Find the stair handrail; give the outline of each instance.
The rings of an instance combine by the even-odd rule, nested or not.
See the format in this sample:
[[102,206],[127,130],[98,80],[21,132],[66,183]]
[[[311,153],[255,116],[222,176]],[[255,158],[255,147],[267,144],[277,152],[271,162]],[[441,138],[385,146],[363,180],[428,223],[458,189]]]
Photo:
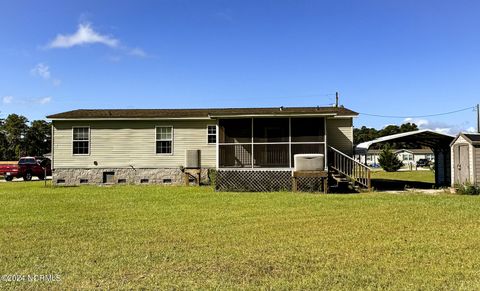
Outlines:
[[372,169],[366,165],[362,163],[357,161],[339,150],[331,146],[328,146],[329,149],[333,151],[333,153],[339,155],[342,159],[341,163],[346,166],[348,163],[351,167],[351,172],[344,169],[335,163],[337,160],[335,155],[331,167],[340,173],[346,176],[357,183],[365,187],[370,191],[371,189],[371,173]]

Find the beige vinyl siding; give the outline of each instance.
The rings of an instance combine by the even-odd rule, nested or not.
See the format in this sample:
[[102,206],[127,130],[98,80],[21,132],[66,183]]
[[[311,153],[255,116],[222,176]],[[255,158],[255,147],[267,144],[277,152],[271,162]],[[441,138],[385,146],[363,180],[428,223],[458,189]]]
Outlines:
[[326,123],[327,127],[327,141],[328,145],[333,147],[337,149],[350,156],[354,155],[353,154],[353,129],[352,118],[329,118]]
[[478,145],[474,147],[474,158],[475,168],[474,166],[475,174],[475,183],[476,185],[480,185],[480,145],[479,147]]
[[[185,165],[185,149],[201,149],[201,167],[215,167],[216,161],[216,145],[207,145],[207,125],[215,125],[215,120],[198,120],[142,121],[54,121],[53,125],[54,139],[53,162],[53,168],[174,168]],[[88,155],[81,156],[73,155],[72,150],[72,130],[74,126],[90,126],[90,151]],[[156,126],[173,126],[173,154],[156,154],[156,141],[155,130]],[[96,167],[93,162],[98,163]]]

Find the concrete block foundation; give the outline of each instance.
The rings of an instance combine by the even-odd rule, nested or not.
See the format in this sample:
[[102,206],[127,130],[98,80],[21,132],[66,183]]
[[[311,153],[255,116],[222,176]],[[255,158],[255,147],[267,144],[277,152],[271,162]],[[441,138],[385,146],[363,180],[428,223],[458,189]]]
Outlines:
[[[144,169],[120,168],[91,169],[71,168],[62,168],[53,170],[53,184],[59,186],[97,185],[108,184],[150,184],[173,185],[185,185],[185,176],[183,170],[178,168]],[[210,184],[207,167],[206,168],[201,169],[201,184]]]

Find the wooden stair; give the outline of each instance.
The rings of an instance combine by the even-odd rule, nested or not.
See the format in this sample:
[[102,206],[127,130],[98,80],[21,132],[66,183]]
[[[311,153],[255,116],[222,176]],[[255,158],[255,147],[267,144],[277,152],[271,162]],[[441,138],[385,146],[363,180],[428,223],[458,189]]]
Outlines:
[[371,169],[367,166],[357,161],[340,151],[330,146],[328,148],[328,163],[332,190],[337,191],[344,192],[353,190],[357,192],[364,190],[371,191]]

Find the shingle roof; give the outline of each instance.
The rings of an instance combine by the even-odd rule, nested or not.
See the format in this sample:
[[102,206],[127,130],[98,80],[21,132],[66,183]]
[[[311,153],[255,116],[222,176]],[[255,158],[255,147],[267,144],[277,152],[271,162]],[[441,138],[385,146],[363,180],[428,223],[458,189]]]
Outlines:
[[469,134],[465,133],[463,135],[469,139],[471,140],[469,141],[475,142],[479,142],[480,140],[480,134],[476,133],[478,134],[472,133],[474,134],[467,133]]
[[46,118],[53,119],[110,119],[133,118],[206,118],[210,116],[239,115],[285,115],[322,114],[331,114],[339,116],[357,116],[358,113],[343,107],[276,107],[274,108],[221,108],[199,109],[81,109],[50,115]]

